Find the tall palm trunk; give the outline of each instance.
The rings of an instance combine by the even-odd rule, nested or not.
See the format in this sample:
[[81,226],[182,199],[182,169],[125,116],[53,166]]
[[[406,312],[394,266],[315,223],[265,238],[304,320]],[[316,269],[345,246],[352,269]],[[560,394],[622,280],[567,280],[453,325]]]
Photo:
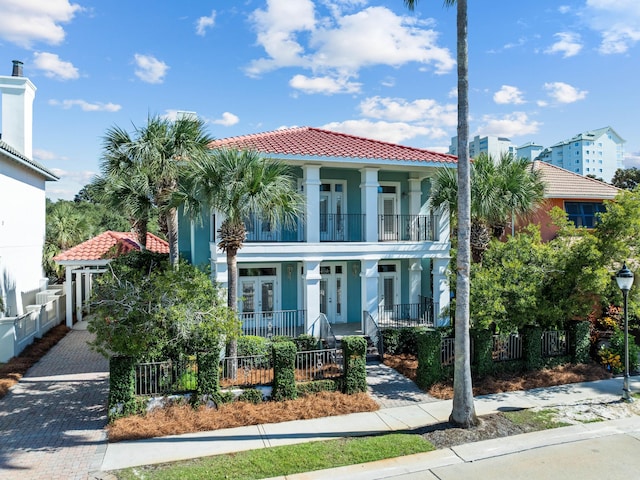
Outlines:
[[449,421],[454,424],[466,428],[476,425],[478,421],[474,408],[470,361],[470,312],[469,308],[470,290],[470,267],[471,199],[470,166],[468,151],[468,118],[469,114],[468,95],[468,56],[467,33],[467,0],[457,0],[457,51],[458,73],[458,196],[457,212],[458,222],[458,247],[456,265],[457,272],[456,291],[454,388],[453,406]]
[[179,258],[178,251],[178,213],[176,208],[173,207],[168,209],[166,216],[167,232],[167,239],[169,246],[169,256],[170,264],[175,268],[177,267]]

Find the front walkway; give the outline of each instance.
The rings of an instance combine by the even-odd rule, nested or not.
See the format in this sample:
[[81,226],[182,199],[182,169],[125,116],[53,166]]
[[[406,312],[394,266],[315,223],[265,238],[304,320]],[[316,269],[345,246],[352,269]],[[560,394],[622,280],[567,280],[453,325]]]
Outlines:
[[100,470],[103,455],[106,448],[106,402],[108,391],[108,363],[105,358],[89,349],[86,343],[92,336],[86,330],[86,322],[80,322],[34,366],[25,375],[0,402],[0,478],[5,480],[50,479],[91,479],[89,472]]
[[391,408],[405,406],[420,403],[427,403],[438,401],[438,399],[429,395],[420,389],[414,382],[390,367],[380,362],[368,362],[366,366],[368,392],[371,396],[381,408]]

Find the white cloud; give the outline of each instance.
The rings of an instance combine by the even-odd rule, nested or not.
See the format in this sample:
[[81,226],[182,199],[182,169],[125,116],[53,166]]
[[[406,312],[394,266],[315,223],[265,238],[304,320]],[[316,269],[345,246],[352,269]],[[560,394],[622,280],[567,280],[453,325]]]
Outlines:
[[198,118],[198,114],[196,112],[176,109],[166,109],[164,114],[160,116],[166,120],[174,122],[180,118],[189,117],[196,119]]
[[239,121],[239,117],[229,112],[224,112],[221,118],[219,119],[212,120],[212,123],[219,125],[226,126],[231,126],[237,124]]
[[97,173],[93,171],[69,171],[58,168],[52,168],[51,171],[57,176],[61,179],[70,180],[85,185],[93,179]]
[[293,76],[289,83],[290,86],[295,89],[310,94],[320,93],[325,94],[348,93],[356,93],[360,91],[361,83],[350,82],[345,78],[333,78],[329,76],[315,77],[308,77],[301,74]]
[[61,60],[57,54],[45,52],[34,52],[34,64],[35,68],[44,71],[46,77],[61,80],[75,80],[80,76],[77,68],[70,62]]
[[565,14],[570,12],[571,11],[571,7],[567,5],[562,5],[558,7],[558,12],[562,14]]
[[196,34],[201,36],[205,36],[208,29],[214,26],[215,22],[216,15],[216,11],[214,9],[210,16],[204,16],[199,18],[196,22]]
[[39,149],[33,149],[33,156],[37,161],[46,162],[58,160],[66,161],[69,160],[68,157],[60,156],[53,152],[47,150]]
[[482,117],[480,126],[475,134],[482,136],[501,136],[509,138],[537,133],[541,123],[529,119],[526,113],[522,112],[515,112],[501,117],[497,117],[493,115],[486,115]]
[[559,40],[545,50],[545,53],[552,54],[562,54],[563,58],[571,57],[577,55],[581,50],[583,46],[581,42],[580,35],[570,32],[560,32],[553,35]]
[[558,103],[564,103],[562,104],[572,103],[586,98],[588,91],[584,90],[580,90],[573,86],[563,82],[544,83],[544,89],[547,90],[549,96]]
[[[309,0],[270,0],[265,10],[255,10],[250,19],[257,33],[257,43],[264,48],[267,56],[252,61],[246,69],[248,75],[257,76],[265,72],[284,67],[298,67],[311,70],[313,75],[295,77],[294,85],[310,86],[309,91],[326,92],[337,86],[313,86],[311,80],[322,79],[321,83],[332,79],[350,87],[339,92],[352,92],[351,78],[357,77],[359,70],[368,66],[385,65],[397,67],[413,62],[430,67],[438,74],[451,73],[456,63],[449,49],[437,45],[438,35],[432,28],[433,21],[419,20],[412,16],[400,16],[385,7],[368,7],[351,14],[344,14],[343,10],[362,6],[362,1],[342,2],[339,8],[334,4],[323,17],[316,11],[314,3]],[[318,8],[327,7],[328,3],[318,2]]]
[[374,122],[362,119],[363,120],[352,120],[341,122],[332,122],[320,127],[325,129],[379,140],[388,142],[401,144],[416,137],[425,136],[432,138],[441,138],[446,136],[446,132],[443,129],[412,125],[402,122],[390,122],[380,121]]
[[624,154],[624,168],[626,169],[635,167],[636,168],[640,168],[640,152],[630,152]]
[[2,0],[0,4],[0,37],[6,40],[24,48],[30,48],[34,43],[39,42],[56,45],[60,44],[65,39],[65,32],[61,24],[70,22],[78,11],[83,10],[80,5],[71,3],[67,0]]
[[494,94],[493,99],[497,104],[520,104],[525,103],[523,96],[523,92],[514,86],[506,85],[502,85],[501,89]]
[[394,122],[411,122],[421,126],[435,127],[439,133],[443,127],[451,127],[457,125],[457,106],[453,104],[448,104],[442,105],[431,99],[420,99],[409,102],[407,100],[398,98],[386,98],[377,96],[365,99],[361,102],[359,107],[362,115],[366,117]]
[[93,112],[97,111],[114,112],[121,110],[121,105],[110,103],[106,103],[96,102],[92,103],[79,99],[67,99],[60,101],[51,98],[48,103],[53,106],[58,106],[64,109],[70,109],[77,106],[82,110],[86,112]]
[[587,0],[582,16],[589,26],[600,34],[602,39],[599,49],[601,54],[610,54],[625,53],[640,40],[640,3],[636,0]]
[[149,55],[135,54],[134,57],[136,66],[135,75],[144,82],[154,84],[162,83],[169,67],[166,63],[157,59],[153,56]]

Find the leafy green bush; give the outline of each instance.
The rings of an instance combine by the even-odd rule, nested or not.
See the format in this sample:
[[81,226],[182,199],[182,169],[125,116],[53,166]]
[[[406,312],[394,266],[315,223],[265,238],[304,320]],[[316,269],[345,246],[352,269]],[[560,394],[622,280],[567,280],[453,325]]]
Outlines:
[[221,338],[234,338],[240,330],[236,314],[221,303],[216,289],[207,275],[193,266],[183,263],[175,270],[169,267],[166,259],[159,260],[157,255],[146,251],[129,253],[112,260],[107,271],[95,279],[91,304],[92,315],[88,325],[89,331],[95,334],[95,339],[91,344],[94,349],[106,356],[114,355],[129,356],[139,359],[178,358],[183,354],[191,354],[209,349],[220,342]]
[[131,413],[135,403],[135,369],[136,361],[133,357],[118,356],[110,358],[109,365],[109,389],[108,402],[109,420],[113,420],[119,416]]
[[388,328],[381,330],[385,354],[386,353],[393,355],[400,353],[399,348],[399,330],[395,329]]
[[398,348],[400,353],[410,354],[413,355],[417,355],[417,349],[418,337],[421,332],[426,330],[422,327],[404,327],[399,329]]
[[343,338],[342,342],[344,358],[344,393],[351,394],[361,392],[366,392],[367,388],[366,377],[366,359],[367,343],[365,338],[354,336],[348,336]]
[[272,344],[272,354],[274,365],[274,375],[272,395],[273,400],[279,401],[297,398],[297,393],[295,379],[295,370],[296,348],[295,344],[290,341],[279,341]]
[[293,340],[296,345],[298,352],[305,351],[310,351],[318,349],[319,340],[312,335],[308,334],[302,334],[297,337],[293,339]]
[[[622,362],[624,362],[624,329],[616,328],[609,342],[609,348],[615,355],[619,355]],[[638,370],[638,356],[640,353],[640,347],[635,343],[635,339],[633,335],[629,334],[628,339],[629,369],[632,372]]]
[[237,338],[237,356],[246,356],[269,355],[269,343],[267,339],[263,337],[248,335],[243,335]]
[[297,392],[300,396],[318,393],[323,391],[327,391],[331,392],[339,390],[339,386],[336,380],[330,379],[326,379],[324,380],[320,380],[301,383],[297,383],[296,388],[297,388]]
[[261,391],[257,389],[246,389],[237,397],[237,401],[242,401],[254,404],[258,404],[263,402],[263,395]]
[[442,379],[444,372],[441,363],[442,335],[436,330],[422,330],[417,336],[417,352],[418,366],[416,376],[416,383],[420,388],[425,389]]

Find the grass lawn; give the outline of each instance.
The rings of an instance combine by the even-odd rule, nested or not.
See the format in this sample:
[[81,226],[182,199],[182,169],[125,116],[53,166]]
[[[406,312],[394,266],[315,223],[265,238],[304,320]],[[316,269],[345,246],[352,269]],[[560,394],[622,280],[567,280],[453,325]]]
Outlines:
[[331,440],[276,447],[196,459],[188,461],[126,469],[112,473],[116,474],[118,479],[127,480],[150,478],[161,480],[176,479],[185,480],[194,479],[224,479],[245,480],[258,479],[369,462],[411,454],[431,451],[435,448],[419,435],[409,434],[388,434],[379,436]]

